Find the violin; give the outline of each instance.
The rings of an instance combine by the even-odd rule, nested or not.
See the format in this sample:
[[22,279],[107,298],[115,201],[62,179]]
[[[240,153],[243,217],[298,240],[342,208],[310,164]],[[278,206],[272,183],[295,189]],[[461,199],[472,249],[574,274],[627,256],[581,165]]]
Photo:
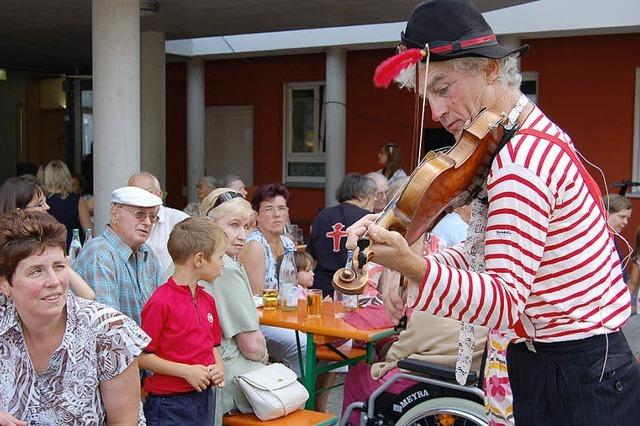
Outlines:
[[[437,152],[429,151],[412,173],[406,185],[388,203],[376,220],[377,225],[389,230],[400,232],[411,246],[423,235],[434,227],[443,215],[470,202],[480,189],[486,177],[493,157],[499,146],[508,140],[504,128],[507,118],[505,114],[497,114],[485,108],[464,128],[460,137],[452,147],[445,152]],[[366,235],[358,241],[358,246],[347,266],[335,272],[332,282],[334,288],[343,293],[353,295],[363,293],[368,278],[367,274],[362,272],[362,267],[376,255],[369,248],[369,242]]]

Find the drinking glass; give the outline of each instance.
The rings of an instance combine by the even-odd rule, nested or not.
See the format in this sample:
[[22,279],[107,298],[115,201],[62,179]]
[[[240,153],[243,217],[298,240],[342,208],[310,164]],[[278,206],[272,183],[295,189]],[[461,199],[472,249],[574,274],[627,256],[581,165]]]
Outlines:
[[343,318],[347,312],[353,311],[357,309],[358,305],[358,295],[348,295],[337,290],[334,290],[334,296],[333,300],[334,304],[334,313],[335,317],[339,318]]
[[307,292],[307,306],[306,306],[308,318],[320,318],[322,311],[322,291],[319,289],[308,289]]
[[262,295],[263,299],[263,306],[265,310],[276,310],[278,303],[278,281],[269,281],[264,283]]

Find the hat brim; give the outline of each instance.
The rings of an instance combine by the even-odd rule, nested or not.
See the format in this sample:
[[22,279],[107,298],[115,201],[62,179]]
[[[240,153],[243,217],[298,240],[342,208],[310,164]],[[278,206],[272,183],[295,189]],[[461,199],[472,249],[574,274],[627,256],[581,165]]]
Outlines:
[[501,59],[516,53],[518,58],[523,56],[528,51],[529,47],[527,44],[514,49],[510,49],[498,44],[488,46],[482,46],[475,48],[463,49],[443,54],[438,54],[430,53],[430,61],[441,61],[465,57],[481,57],[493,59]]

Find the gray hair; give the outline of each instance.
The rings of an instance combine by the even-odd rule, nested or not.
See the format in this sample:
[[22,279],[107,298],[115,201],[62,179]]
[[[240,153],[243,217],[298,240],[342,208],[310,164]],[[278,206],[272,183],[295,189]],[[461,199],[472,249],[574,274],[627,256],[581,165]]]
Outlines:
[[198,181],[198,183],[203,183],[207,186],[215,189],[217,186],[217,181],[215,177],[211,176],[202,176]]
[[[506,87],[512,89],[519,89],[522,79],[518,64],[518,52],[501,59],[498,59],[500,71],[498,77],[498,81]],[[469,72],[476,72],[485,68],[492,59],[481,57],[464,57],[450,60],[454,69]],[[415,66],[410,66],[399,74],[394,80],[402,88],[415,89]]]
[[[522,77],[518,67],[518,52],[501,59],[498,59],[500,72],[499,70],[498,81],[504,86],[511,89],[519,89],[522,79]],[[481,57],[464,57],[451,60],[454,69],[467,72],[477,72],[486,68],[492,59]]]
[[617,213],[623,210],[632,210],[632,205],[630,200],[624,196],[617,194],[607,194],[602,197],[603,203],[609,214]]
[[242,179],[239,175],[230,174],[223,176],[220,180],[220,187],[223,187],[228,188],[232,182],[239,180],[242,181]]
[[369,197],[375,194],[377,189],[375,181],[372,179],[363,175],[355,173],[350,173],[345,178],[339,187],[336,192],[336,200],[340,203],[350,200]]

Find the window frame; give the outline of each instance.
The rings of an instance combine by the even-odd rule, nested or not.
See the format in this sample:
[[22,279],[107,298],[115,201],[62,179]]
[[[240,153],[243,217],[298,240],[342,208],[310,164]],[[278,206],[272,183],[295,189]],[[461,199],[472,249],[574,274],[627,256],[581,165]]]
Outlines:
[[[320,91],[322,87],[326,90],[326,81],[308,81],[306,82],[290,82],[283,85],[284,114],[283,115],[283,135],[282,178],[286,185],[297,186],[324,187],[326,180],[326,167],[325,170],[325,176],[290,176],[288,172],[289,170],[288,163],[322,163],[326,166],[326,152],[323,152],[326,131],[325,127],[326,115],[324,99],[320,99]],[[293,93],[297,90],[314,90],[314,152],[306,153],[296,153],[292,152],[293,139],[292,140],[293,130]]]
[[534,97],[531,97],[531,94],[527,94],[525,93],[534,104],[539,104],[540,97],[539,82],[539,73],[536,71],[527,71],[521,72],[522,80],[522,84],[526,81],[531,81],[535,82],[535,92]]

